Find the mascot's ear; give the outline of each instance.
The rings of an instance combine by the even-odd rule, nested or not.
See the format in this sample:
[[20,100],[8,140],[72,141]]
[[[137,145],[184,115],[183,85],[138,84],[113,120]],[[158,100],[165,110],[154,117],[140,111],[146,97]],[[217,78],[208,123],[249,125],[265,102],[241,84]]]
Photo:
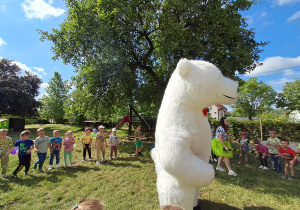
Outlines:
[[183,59],[182,59],[178,62],[177,67],[178,68],[176,68],[181,77],[185,78],[192,67],[193,63],[192,65],[192,62],[185,58]]

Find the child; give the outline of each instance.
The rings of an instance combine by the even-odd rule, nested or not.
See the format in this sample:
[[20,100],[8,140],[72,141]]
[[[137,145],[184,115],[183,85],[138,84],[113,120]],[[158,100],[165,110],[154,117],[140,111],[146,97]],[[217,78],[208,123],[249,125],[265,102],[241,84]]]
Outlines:
[[48,145],[51,154],[50,155],[49,162],[49,166],[48,170],[51,170],[52,168],[52,163],[53,165],[54,156],[56,159],[56,167],[59,168],[60,166],[59,161],[60,163],[60,154],[62,145],[62,141],[63,141],[61,137],[59,137],[60,133],[60,131],[59,130],[55,130],[54,129],[53,134],[54,137],[50,139],[50,143]]
[[104,132],[104,126],[102,125],[99,126],[99,131],[96,136],[95,144],[97,155],[97,160],[96,164],[99,165],[100,163],[100,152],[102,152],[102,162],[106,161],[105,160],[105,150],[106,140],[105,136],[106,134]]
[[141,130],[141,126],[138,126],[136,129],[135,133],[134,134],[135,139],[136,151],[135,156],[142,156],[142,153],[141,153],[143,146],[142,137],[146,136],[144,135],[142,135]]
[[11,176],[13,178],[17,177],[17,175],[22,169],[25,165],[25,175],[28,175],[28,172],[30,168],[31,156],[31,152],[34,147],[34,143],[32,139],[29,139],[30,133],[28,130],[24,130],[26,131],[21,132],[20,137],[21,139],[16,142],[13,146],[6,154],[4,157],[5,159],[17,146],[19,150],[18,154],[19,160],[19,164],[18,166]]
[[268,170],[268,166],[267,159],[269,155],[269,152],[267,147],[261,144],[260,145],[260,140],[256,140],[254,141],[255,147],[255,151],[256,149],[257,153],[255,157],[256,158],[257,158],[259,154],[260,163],[261,161],[261,166],[258,167],[261,168],[264,170]]
[[[283,138],[280,142],[281,148],[279,148],[279,152],[278,157],[284,157],[285,161],[285,175],[282,177],[291,181],[295,179],[295,176],[294,167],[296,164],[298,160],[297,156],[295,151],[289,147],[289,141],[284,139]],[[290,169],[291,173],[291,178],[288,177],[288,169]]]
[[238,163],[242,163],[242,159],[241,161],[243,154],[245,157],[245,165],[249,165],[248,162],[248,158],[247,154],[249,151],[249,147],[248,145],[249,141],[246,137],[246,132],[241,132],[240,135],[241,135],[240,146],[240,154]]
[[104,204],[98,200],[86,199],[81,199],[77,206],[76,204],[72,209],[73,210],[104,210]]
[[68,131],[65,133],[66,139],[65,137],[62,144],[64,145],[64,157],[65,167],[67,167],[67,157],[69,157],[69,166],[72,167],[72,151],[74,151],[74,148],[75,140],[73,136],[73,132],[72,131]]
[[117,159],[117,149],[119,138],[117,134],[116,133],[117,129],[115,128],[113,128],[112,131],[113,134],[109,137],[110,147],[111,147],[110,158],[109,160],[112,160],[113,151],[115,154],[115,159]]
[[[213,161],[217,162],[217,156],[213,153],[212,149],[211,152],[210,163],[214,162]],[[214,130],[213,130],[211,130],[212,134],[212,142],[215,137],[216,139],[215,132]]]
[[93,137],[91,134],[91,129],[89,128],[85,128],[85,133],[81,138],[83,149],[83,160],[82,160],[84,163],[86,156],[86,150],[88,150],[89,160],[90,162],[91,160],[91,148]]
[[278,155],[278,150],[280,147],[280,141],[277,137],[276,139],[277,132],[274,130],[270,130],[269,132],[269,136],[270,136],[267,140],[266,146],[268,147],[272,164],[273,168],[273,170],[277,172],[277,173],[281,173],[282,171],[281,163],[279,158]]
[[12,144],[12,139],[8,136],[6,136],[8,132],[6,129],[0,129],[0,157],[1,161],[2,175],[3,178],[8,178],[7,174],[6,173],[9,160],[9,157],[3,158],[7,152],[10,148]]
[[37,137],[34,143],[35,143],[35,148],[37,153],[38,159],[34,164],[34,169],[38,168],[37,167],[37,164],[39,164],[39,170],[40,172],[44,172],[42,169],[43,165],[47,155],[48,145],[50,142],[50,140],[48,136],[45,136],[45,132],[44,128],[41,128],[37,129],[37,135],[38,133],[39,137]]

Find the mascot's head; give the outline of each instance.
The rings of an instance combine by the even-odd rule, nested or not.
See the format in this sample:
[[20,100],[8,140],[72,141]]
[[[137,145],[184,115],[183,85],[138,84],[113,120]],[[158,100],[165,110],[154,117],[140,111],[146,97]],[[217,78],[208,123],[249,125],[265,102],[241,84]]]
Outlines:
[[238,83],[230,79],[223,76],[218,68],[214,65],[208,62],[204,61],[189,60],[185,59],[181,59],[178,63],[176,69],[173,74],[169,82],[167,90],[171,88],[173,97],[177,98],[181,103],[189,105],[196,107],[202,108],[210,106],[214,104],[230,104],[234,103],[238,96]]

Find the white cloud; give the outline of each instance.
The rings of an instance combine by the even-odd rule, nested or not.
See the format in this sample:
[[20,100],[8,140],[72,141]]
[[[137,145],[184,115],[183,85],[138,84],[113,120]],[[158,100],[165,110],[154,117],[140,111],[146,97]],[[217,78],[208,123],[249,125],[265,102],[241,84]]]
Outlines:
[[262,12],[260,17],[263,17],[267,15],[267,13],[266,12]]
[[40,86],[40,88],[46,88],[50,85],[47,83],[42,83]]
[[0,46],[2,46],[7,45],[7,44],[0,36]]
[[246,74],[245,76],[255,76],[270,75],[275,74],[280,72],[280,70],[286,70],[290,69],[294,67],[299,67],[300,65],[300,56],[299,56],[295,58],[283,57],[277,56],[275,57],[270,57],[266,58],[262,63],[264,64],[261,66],[259,66],[254,69],[254,71],[250,71],[252,72]]
[[44,20],[52,16],[57,17],[64,14],[65,12],[65,10],[51,6],[51,5],[53,2],[53,0],[48,0],[48,2],[47,2],[44,0],[25,0],[25,1],[22,5],[24,11],[27,18],[30,19],[37,18],[43,20]]
[[[25,64],[15,61],[12,62],[14,63],[21,68],[21,70],[30,72],[31,73],[38,76],[40,78],[42,78],[42,75],[39,73],[43,73],[45,75],[47,74],[43,71],[46,71],[42,68],[38,67],[29,67]],[[37,72],[33,71],[33,69],[39,71]]]
[[288,22],[290,22],[294,20],[299,19],[300,21],[300,11],[297,12],[292,15],[292,16],[287,19]]
[[296,80],[294,79],[282,78],[278,80],[271,80],[267,82],[268,84],[274,87],[275,86],[279,87],[278,86],[282,87],[284,85],[288,82],[293,82]]
[[44,68],[36,67],[31,67],[36,70],[40,73],[44,73],[42,74],[47,75],[47,73],[46,73]]
[[6,13],[7,9],[5,5],[0,5],[0,12],[4,13],[5,11]]
[[296,71],[291,69],[286,69],[283,74],[285,77],[294,77],[295,78],[300,77],[300,71]]
[[300,0],[276,0],[274,2],[275,5],[281,6],[288,5],[292,5],[298,2],[299,1],[300,1]]

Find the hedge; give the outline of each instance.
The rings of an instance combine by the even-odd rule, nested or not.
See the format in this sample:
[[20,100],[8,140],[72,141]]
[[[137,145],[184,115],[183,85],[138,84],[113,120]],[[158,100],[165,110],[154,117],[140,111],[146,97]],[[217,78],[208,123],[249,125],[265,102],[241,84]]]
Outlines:
[[[268,137],[269,139],[269,129],[273,129],[277,131],[277,136],[280,140],[280,138],[284,138],[290,141],[296,142],[300,142],[300,123],[291,122],[287,121],[275,120],[262,120],[262,124],[263,140],[267,140]],[[247,133],[247,138],[250,140],[261,139],[260,125],[260,121],[241,120],[239,119],[232,118],[228,118],[231,134],[234,140],[235,139],[239,139],[240,137],[240,132],[243,132],[242,131]],[[219,121],[214,119],[209,119],[212,128],[215,129],[218,125]]]

